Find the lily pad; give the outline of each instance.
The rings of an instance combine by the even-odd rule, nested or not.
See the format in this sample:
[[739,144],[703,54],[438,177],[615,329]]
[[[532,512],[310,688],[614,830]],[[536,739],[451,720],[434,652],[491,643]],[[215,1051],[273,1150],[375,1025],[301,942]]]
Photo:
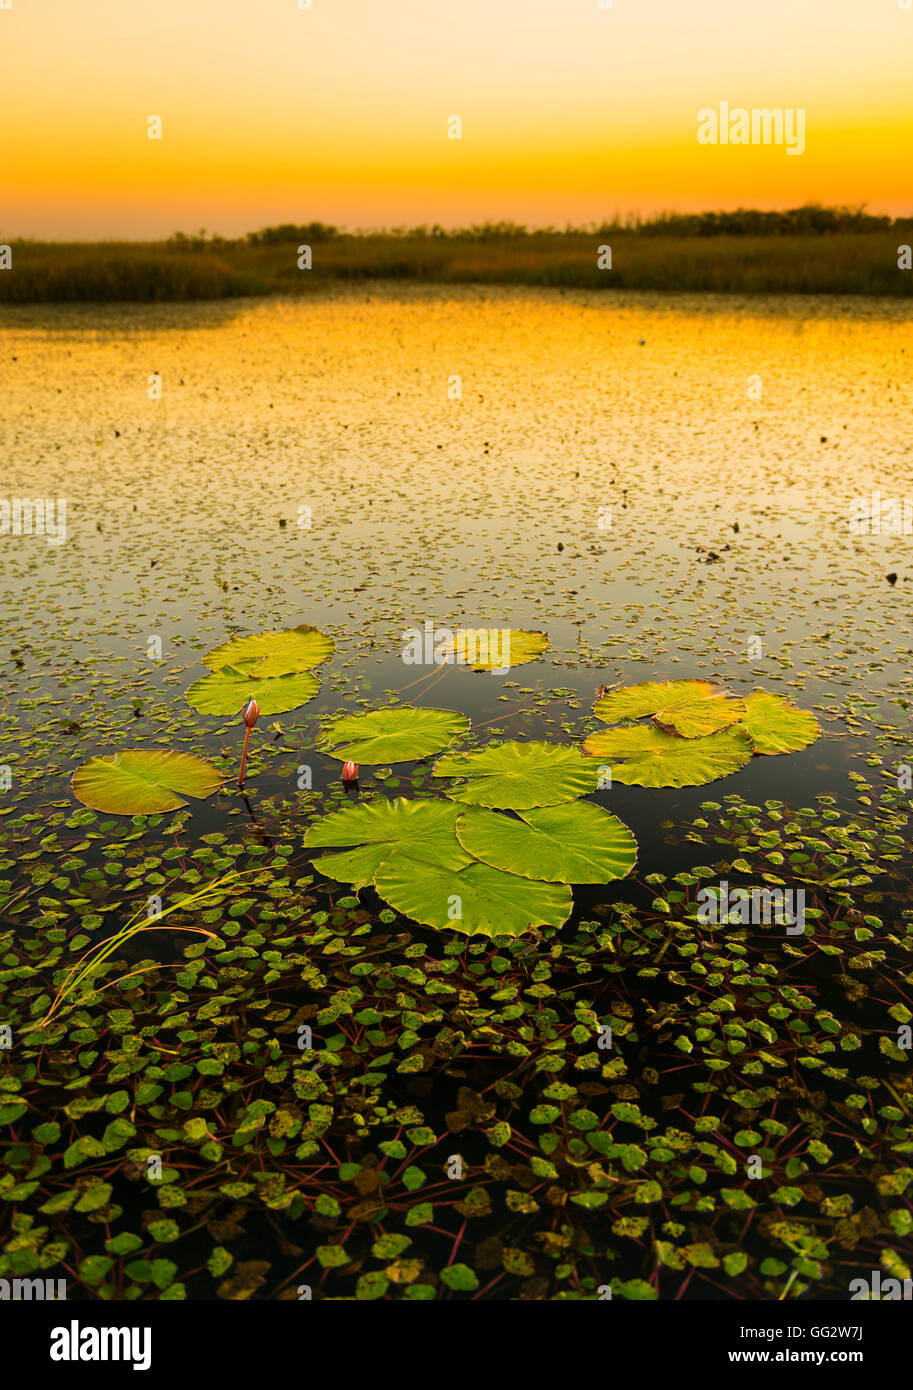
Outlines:
[[706,699],[661,710],[654,715],[654,723],[660,728],[686,739],[695,739],[704,737],[742,721],[746,714],[746,703],[740,699],[727,697],[723,692],[716,692]]
[[317,744],[318,750],[337,759],[366,764],[382,764],[417,760],[441,751],[456,739],[464,736],[470,726],[470,719],[456,711],[414,707],[406,705],[393,705],[363,714],[330,719],[324,727]]
[[572,803],[518,812],[519,819],[477,806],[469,808],[458,820],[456,830],[461,845],[474,858],[501,870],[532,879],[563,883],[602,884],[624,877],[636,862],[637,846],[633,833],[614,815],[590,802]]
[[229,667],[246,675],[261,678],[277,677],[309,670],[329,658],[335,650],[334,640],[310,625],[301,625],[294,628],[251,635],[235,637],[215,648],[203,657],[203,663],[213,670]]
[[781,696],[762,690],[757,690],[746,698],[747,715],[743,724],[752,742],[755,752],[759,754],[779,754],[797,751],[813,743],[820,735],[820,726],[814,715],[795,706]]
[[505,670],[536,660],[550,645],[547,633],[517,629],[461,629],[454,633],[449,649],[444,649],[456,662],[471,665],[474,671]]
[[179,809],[187,804],[183,797],[205,798],[222,784],[222,775],[214,764],[196,755],[164,750],[135,750],[90,759],[75,772],[71,783],[74,796],[85,805],[106,813],[130,815],[159,813]]
[[750,762],[754,750],[748,735],[738,726],[698,739],[684,739],[649,726],[637,726],[603,731],[592,735],[585,740],[584,749],[592,757],[599,758],[610,765],[613,783],[654,787],[676,787],[701,785],[732,774]]
[[467,867],[473,860],[457,840],[456,825],[461,810],[449,802],[398,798],[391,801],[379,799],[344,808],[324,816],[309,828],[304,839],[305,848],[333,848],[348,852],[328,854],[314,861],[324,875],[361,888],[373,882],[378,869],[396,851],[416,862],[433,864],[454,871]]
[[554,805],[574,800],[595,790],[597,774],[575,746],[553,744],[543,741],[509,741],[472,752],[462,752],[446,755],[435,764],[432,775],[466,779],[459,784],[445,789],[451,799],[473,805],[520,810]]
[[570,888],[564,884],[538,882],[500,871],[486,864],[474,863],[457,872],[415,860],[397,852],[390,856],[376,873],[375,885],[378,893],[391,907],[417,922],[442,930],[456,930],[468,936],[514,937],[542,925],[560,926],[570,914],[573,905]]
[[599,698],[594,705],[594,714],[605,723],[612,724],[654,715],[661,710],[667,712],[679,706],[695,704],[715,695],[718,689],[712,683],[702,680],[678,680],[662,682],[644,682],[610,691]]
[[262,715],[273,715],[290,711],[306,703],[315,696],[319,688],[318,679],[308,671],[271,677],[253,676],[237,668],[229,666],[220,669],[196,682],[187,690],[185,698],[190,705],[201,713],[213,715],[236,715],[249,697],[259,701]]
[[598,699],[594,706],[594,713],[606,723],[612,724],[651,715],[659,728],[685,738],[701,738],[743,720],[746,712],[743,701],[729,697],[721,687],[702,680],[682,680],[665,682],[645,682],[610,692]]

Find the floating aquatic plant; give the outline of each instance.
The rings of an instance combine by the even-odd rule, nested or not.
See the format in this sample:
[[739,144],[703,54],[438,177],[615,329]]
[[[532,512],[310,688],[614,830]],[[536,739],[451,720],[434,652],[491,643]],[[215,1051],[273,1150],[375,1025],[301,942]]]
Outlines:
[[75,772],[72,781],[73,794],[80,801],[96,810],[121,815],[152,814],[176,810],[186,805],[185,797],[204,799],[222,784],[222,776],[214,764],[196,755],[165,750],[132,750],[90,759]]
[[376,799],[324,815],[310,826],[304,838],[305,848],[332,848],[343,852],[324,855],[315,862],[324,874],[360,888],[372,883],[379,867],[394,853],[415,863],[433,864],[456,870],[468,866],[474,858],[460,846],[455,828],[461,810],[447,800]]
[[461,802],[495,808],[522,810],[535,807],[552,806],[575,799],[596,790],[598,772],[574,746],[532,740],[527,742],[513,741],[489,745],[478,751],[453,753],[440,758],[433,768],[433,776],[463,779],[444,790],[447,796]]
[[330,718],[324,725],[317,743],[318,750],[343,761],[366,764],[382,764],[417,760],[438,752],[468,732],[470,725],[469,718],[455,711],[399,705],[391,705],[359,715],[344,715]]
[[612,729],[590,735],[583,744],[586,753],[610,765],[612,782],[649,787],[677,787],[702,785],[734,773],[750,762],[754,750],[748,735],[737,726],[697,739],[687,739],[664,732],[654,727],[637,725]]
[[[160,930],[161,921],[176,912],[210,907],[221,900],[221,890],[242,877],[241,872],[232,872],[217,879],[195,893],[182,897],[151,917],[146,906],[134,913],[117,932],[90,947],[67,973],[47,1011],[40,1020],[32,1023],[26,1031],[45,1028],[60,1010],[70,1002],[78,1002],[88,992],[93,992],[105,963],[132,939],[143,932]],[[184,931],[217,940],[216,934],[203,927],[169,924],[169,930]],[[140,967],[113,981],[108,981],[105,987],[111,987],[147,971],[161,969],[161,965],[153,964]]]
[[604,883],[629,873],[636,859],[635,837],[616,817],[594,805],[566,805],[524,812],[520,819],[475,806],[466,811],[448,800],[377,799],[325,815],[310,827],[305,837],[305,847],[337,850],[315,860],[322,873],[360,889],[372,885],[390,906],[427,925],[471,935],[513,935],[540,925],[559,925],[571,913],[570,883]]
[[551,645],[545,632],[516,629],[460,629],[454,633],[450,646],[444,649],[444,655],[460,663],[468,664],[477,672],[517,667],[536,660]]
[[274,677],[256,678],[232,667],[226,667],[192,684],[186,692],[187,702],[201,714],[228,716],[237,713],[240,704],[252,697],[256,698],[264,714],[271,715],[289,712],[310,701],[317,693],[319,686],[317,679],[310,671]]
[[516,817],[478,806],[471,807],[457,820],[456,831],[460,844],[475,858],[491,866],[513,874],[545,881],[585,884],[603,884],[626,876],[636,863],[637,847],[635,836],[619,818],[590,802],[574,802],[562,805],[518,811]]
[[545,883],[501,871],[486,864],[475,862],[460,870],[414,861],[403,855],[391,855],[376,872],[375,881],[376,892],[395,910],[416,921],[441,930],[455,930],[467,936],[512,937],[544,925],[559,926],[570,916],[572,905],[571,889],[565,884]]
[[699,738],[721,730],[745,718],[745,702],[729,696],[722,688],[702,680],[683,680],[657,683],[646,682],[607,693],[595,701],[594,712],[604,723],[613,724],[650,715],[659,728],[686,738]]
[[814,715],[793,705],[781,696],[760,689],[745,698],[746,712],[744,726],[751,739],[756,753],[768,755],[798,751],[814,742],[820,734],[820,727]]
[[213,649],[203,657],[204,665],[215,671],[225,667],[231,667],[257,679],[263,679],[301,673],[325,662],[335,651],[334,640],[311,625],[301,625],[294,628],[235,637]]
[[309,625],[294,628],[232,638],[206,654],[203,660],[212,673],[191,685],[186,693],[187,702],[201,713],[215,715],[231,715],[247,700],[255,697],[265,715],[290,712],[312,699],[320,686],[311,669],[332,656],[335,647],[331,638]]
[[[593,707],[597,718],[619,727],[590,735],[583,744],[587,754],[609,760],[614,781],[656,787],[700,785],[739,770],[754,754],[796,751],[814,740],[820,731],[816,719],[778,696],[761,690],[743,700],[708,682],[695,680],[645,682],[600,694]],[[646,716],[652,717],[653,728],[629,722]]]

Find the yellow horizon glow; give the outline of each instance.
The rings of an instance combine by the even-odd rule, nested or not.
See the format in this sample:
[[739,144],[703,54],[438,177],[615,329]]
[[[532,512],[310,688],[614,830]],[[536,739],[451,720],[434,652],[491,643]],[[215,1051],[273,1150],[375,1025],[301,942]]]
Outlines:
[[[900,10],[896,0],[769,0],[762,8],[722,0],[616,0],[604,11],[597,0],[462,0],[456,9],[439,0],[313,0],[309,11],[293,0],[157,0],[148,8],[115,0],[15,0],[0,14],[0,70],[5,118],[0,235],[82,239],[160,236],[201,227],[232,236],[275,222],[321,220],[350,228],[510,219],[532,225],[597,222],[618,212],[866,203],[872,211],[911,216],[913,12]],[[802,108],[806,114],[806,153],[788,157],[785,146],[700,146],[696,113],[724,99],[733,107]],[[163,140],[147,139],[147,117],[162,117]],[[462,117],[462,140],[446,138],[451,115]]]

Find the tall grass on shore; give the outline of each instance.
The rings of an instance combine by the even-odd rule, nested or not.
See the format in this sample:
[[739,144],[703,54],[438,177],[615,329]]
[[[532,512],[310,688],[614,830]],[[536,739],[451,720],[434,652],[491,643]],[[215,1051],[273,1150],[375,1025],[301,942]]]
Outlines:
[[[12,242],[12,268],[0,274],[0,303],[135,301],[174,301],[282,294],[305,294],[329,282],[382,278],[444,283],[488,283],[575,288],[748,293],[854,294],[899,297],[913,294],[913,272],[898,269],[898,247],[913,242],[913,220],[903,222],[845,210],[814,208],[782,213],[667,215],[645,223],[612,223],[593,229],[527,230],[509,223],[488,224],[455,232],[423,228],[359,234],[343,233],[319,223],[269,228],[239,240],[178,234],[162,243],[70,243]],[[298,247],[311,246],[312,269],[298,269]],[[611,246],[611,269],[599,269],[599,247]]]

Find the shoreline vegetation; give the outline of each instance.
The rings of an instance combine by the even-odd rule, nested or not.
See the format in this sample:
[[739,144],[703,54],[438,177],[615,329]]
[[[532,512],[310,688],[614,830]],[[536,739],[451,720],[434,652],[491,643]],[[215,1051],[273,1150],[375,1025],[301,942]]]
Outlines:
[[[913,292],[913,269],[902,269],[902,249],[913,243],[913,218],[893,219],[856,209],[809,206],[782,212],[740,211],[617,219],[590,228],[529,229],[510,222],[490,223],[449,231],[436,226],[348,233],[322,223],[286,224],[232,239],[205,233],[177,233],[162,242],[44,242],[22,239],[10,241],[9,269],[0,275],[0,304],[183,301],[251,296],[306,294],[330,283],[376,279],[452,284],[495,284],[582,289],[618,289],[755,294],[819,294],[909,297]],[[310,269],[299,266],[303,248],[309,248]]]

